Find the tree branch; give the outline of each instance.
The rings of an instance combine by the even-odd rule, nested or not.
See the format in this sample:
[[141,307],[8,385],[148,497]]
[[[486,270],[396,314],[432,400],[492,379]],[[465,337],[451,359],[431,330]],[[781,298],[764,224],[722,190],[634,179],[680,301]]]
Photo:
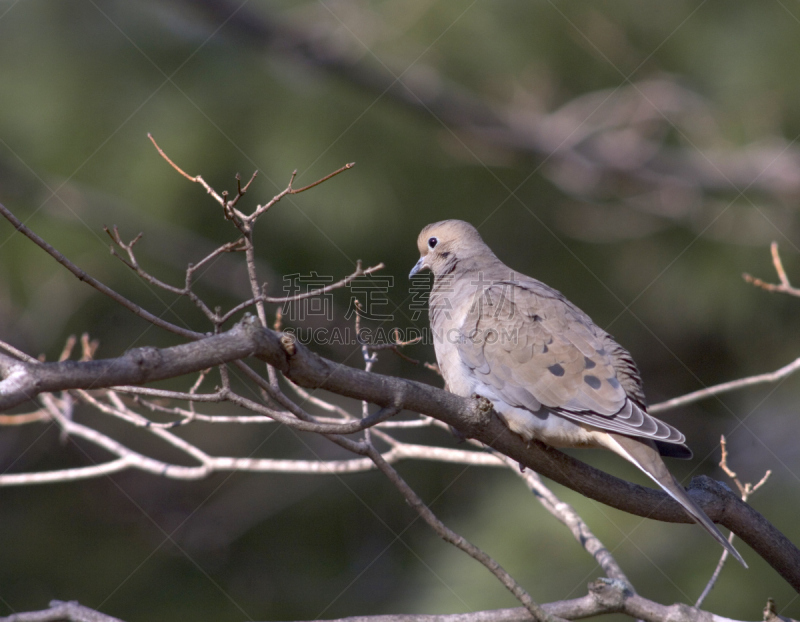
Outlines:
[[[30,364],[0,354],[0,410],[19,404],[42,392],[74,388],[98,388],[124,384],[135,384],[201,370],[223,362],[254,355],[280,371],[291,381],[308,389],[323,389],[354,399],[368,401],[381,407],[395,407],[432,416],[533,470],[594,500],[636,515],[668,522],[691,522],[682,508],[664,493],[619,479],[589,466],[542,443],[527,443],[512,433],[480,403],[421,383],[367,372],[325,359],[309,350],[290,335],[261,328],[253,317],[248,317],[229,331],[191,343],[164,349],[146,348],[132,351],[117,359],[92,361]],[[725,487],[706,477],[694,479],[688,492],[711,519],[731,529],[769,563],[796,589],[800,590],[800,552],[782,533]],[[288,405],[295,406],[283,397],[277,396]]]
[[54,600],[50,602],[50,608],[46,610],[20,613],[16,613],[9,616],[0,618],[0,622],[61,622],[65,620],[72,622],[124,622],[121,620],[101,613],[81,605],[75,601],[66,602]]
[[[679,620],[686,622],[737,622],[731,619],[720,616],[684,604],[662,605],[631,592],[625,582],[614,579],[599,579],[588,585],[588,595],[579,598],[544,604],[540,607],[548,614],[560,618],[572,620],[607,614],[617,613],[648,622],[663,622]],[[399,614],[368,616],[356,616],[326,621],[330,622],[529,622],[533,619],[524,607],[482,611],[458,614],[412,615]],[[785,622],[796,622],[787,618],[778,618]]]
[[[689,622],[738,622],[685,604],[662,605],[631,592],[625,583],[619,580],[599,579],[589,584],[587,595],[579,598],[545,604],[541,606],[548,616],[572,620],[612,613],[617,613],[648,622],[684,621]],[[529,622],[534,619],[528,610],[522,607],[454,614],[400,614],[365,616],[355,616],[326,621],[331,622]],[[121,621],[83,606],[76,602],[51,601],[49,610],[19,613],[0,618],[0,622],[57,622],[63,620],[74,622],[117,622]],[[797,622],[796,620],[776,615],[774,603],[770,600],[764,610],[764,619],[770,622]]]

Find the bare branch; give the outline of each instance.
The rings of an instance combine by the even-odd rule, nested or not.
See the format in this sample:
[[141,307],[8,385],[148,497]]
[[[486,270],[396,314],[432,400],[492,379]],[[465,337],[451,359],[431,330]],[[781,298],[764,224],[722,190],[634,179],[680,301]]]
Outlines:
[[39,410],[29,413],[13,415],[0,415],[0,426],[9,426],[24,425],[30,423],[38,422],[50,419],[49,414],[43,409],[39,409]]
[[226,396],[227,400],[253,412],[259,412],[288,426],[301,431],[312,432],[325,435],[334,434],[351,434],[365,430],[392,417],[398,413],[400,409],[396,406],[383,407],[375,413],[357,420],[353,420],[345,423],[322,424],[299,420],[292,417],[265,407],[241,396],[229,392]]
[[409,504],[430,527],[443,539],[463,551],[486,567],[524,606],[530,613],[534,620],[541,622],[554,622],[559,619],[543,610],[499,563],[441,522],[416,493],[370,444],[367,454],[375,463],[377,467],[395,486],[401,493]]
[[74,335],[70,335],[67,339],[58,360],[63,361],[69,359],[74,348],[77,342],[77,337]]
[[[700,390],[653,405],[648,408],[649,412],[656,413],[697,401],[720,394],[760,384],[777,382],[797,371],[800,367],[800,357],[776,371],[727,382]],[[772,242],[771,249],[773,263],[780,281],[779,286],[766,283],[745,273],[743,276],[745,280],[768,291],[785,293],[800,296],[800,290],[792,287],[784,269],[778,251],[778,243]]]
[[[90,442],[116,456],[114,460],[84,467],[35,473],[9,474],[0,474],[0,486],[29,485],[90,479],[117,472],[134,469],[175,480],[194,480],[203,479],[216,472],[238,471],[313,474],[341,474],[359,472],[376,469],[372,458],[361,458],[346,460],[289,460],[242,458],[223,456],[210,456],[165,429],[152,427],[150,431],[160,438],[198,461],[199,466],[188,466],[173,464],[150,458],[123,445],[94,429],[74,421],[63,415],[61,404],[48,395],[45,400],[50,413],[68,437],[78,437]],[[496,458],[485,453],[409,444],[400,444],[381,455],[388,464],[407,459],[419,459],[485,466],[503,466]]]
[[203,335],[168,322],[137,305],[80,269],[63,255],[28,228],[7,209],[4,205],[0,204],[0,214],[6,218],[13,226],[40,247],[81,281],[85,282],[140,317],[157,326],[186,338],[197,339]]
[[317,186],[347,170],[353,167],[355,162],[346,164],[337,170],[314,182],[306,186],[299,189],[294,189],[292,185],[297,174],[296,169],[292,174],[288,186],[266,204],[258,206],[247,218],[248,223],[252,223],[256,220],[284,197],[284,196],[298,194]]
[[100,343],[98,340],[91,340],[88,333],[83,333],[81,336],[81,346],[82,350],[81,355],[81,361],[88,361],[93,360],[96,352],[99,347]]
[[290,380],[288,380],[288,385],[302,400],[326,411],[337,414],[340,418],[349,419],[354,418],[354,416],[341,407],[323,400],[307,391]]
[[6,352],[16,359],[30,363],[37,363],[39,362],[36,358],[32,357],[16,348],[5,342],[0,340],[0,349]]
[[355,166],[355,161],[344,165],[335,171],[312,183],[298,189],[291,188],[290,194],[299,194],[319,185],[345,171],[350,169]]
[[[737,478],[736,474],[729,466],[727,460],[728,456],[726,439],[723,434],[720,441],[721,453],[720,468],[733,480],[739,490],[742,501],[746,502],[751,494],[761,487],[767,480],[771,474],[771,470],[767,470],[762,478],[757,484],[753,485],[748,482],[744,484]],[[728,558],[729,549],[723,549],[720,559],[715,569],[701,594],[695,603],[695,607],[700,607],[702,603],[716,583]],[[735,537],[735,533],[731,532],[728,537],[728,542],[732,544]]]
[[207,262],[225,252],[231,252],[242,250],[243,239],[221,245],[197,264],[190,264],[186,270],[184,286],[179,287],[166,283],[152,275],[140,266],[133,250],[134,245],[142,236],[141,232],[131,243],[126,243],[122,240],[117,227],[115,226],[110,229],[106,226],[104,229],[116,246],[125,251],[128,256],[127,260],[121,257],[112,246],[111,251],[114,256],[120,259],[126,266],[132,270],[143,280],[165,291],[188,298],[204,313],[207,318],[217,326],[222,323],[217,314],[211,311],[208,307],[192,290],[192,280],[195,271]]
[[[76,387],[91,388],[149,381],[199,370],[231,360],[274,399],[298,418],[314,421],[311,417],[238,359],[254,354],[281,371],[288,379],[308,389],[324,389],[361,401],[365,400],[382,407],[395,407],[432,416],[531,469],[588,497],[636,515],[672,522],[686,522],[690,520],[680,506],[662,492],[618,479],[538,442],[526,443],[507,429],[504,424],[480,403],[420,383],[363,371],[327,360],[313,353],[289,335],[262,329],[250,316],[229,331],[196,342],[162,350],[151,348],[134,350],[117,359],[95,361],[30,364],[0,354],[0,408],[8,408],[40,393]],[[800,590],[800,551],[779,531],[758,513],[728,490],[706,477],[693,480],[689,493],[707,515],[735,532],[794,586]],[[350,450],[357,446],[343,436],[325,436]]]
[[[614,579],[599,579],[589,584],[588,595],[579,598],[544,604],[540,608],[549,615],[572,620],[617,613],[648,622],[667,622],[673,620],[682,620],[688,622],[737,622],[729,618],[718,616],[684,604],[662,605],[631,592],[625,582]],[[402,614],[367,616],[355,616],[327,622],[528,622],[533,619],[530,613],[523,607],[511,609],[504,609],[455,614],[423,615],[419,614],[407,615]],[[785,622],[796,622],[787,618],[778,618]]]
[[233,205],[224,197],[213,189],[200,175],[192,176],[188,174],[170,159],[157,143],[152,135],[148,132],[148,137],[160,155],[169,165],[181,175],[188,180],[201,185],[209,195],[213,197],[223,208],[227,214],[231,212],[243,220],[246,216],[237,210],[233,209]]
[[[545,604],[540,607],[546,614],[563,619],[579,619],[606,614],[617,613],[649,622],[666,622],[672,620],[684,620],[688,622],[738,622],[733,620],[682,604],[662,605],[630,592],[622,581],[599,579],[589,584],[587,595],[579,598]],[[447,615],[401,614],[366,616],[354,616],[327,622],[529,622],[533,619],[529,611],[523,607],[482,611]],[[51,601],[49,610],[19,613],[0,618],[0,622],[57,622],[63,620],[74,622],[123,622],[83,606],[75,602]],[[770,598],[764,610],[764,620],[771,622],[797,622],[796,620],[777,615],[775,602]]]
[[69,389],[92,389],[127,384],[136,384],[174,377],[201,370],[230,361],[245,358],[254,353],[253,328],[253,317],[248,317],[222,336],[218,334],[199,341],[159,350],[155,348],[138,348],[129,351],[119,358],[81,362],[70,361],[38,364],[24,363],[0,353],[0,374],[4,378],[0,383],[0,411],[22,403],[40,393]]
[[498,456],[513,472],[523,479],[533,494],[546,510],[567,527],[581,546],[593,557],[603,570],[607,577],[623,581],[633,591],[632,584],[610,552],[592,532],[574,508],[567,503],[560,500],[542,481],[538,474],[528,469],[521,470],[515,462],[506,456]]
[[785,293],[793,296],[800,297],[800,289],[793,287],[789,281],[782,263],[778,250],[778,243],[773,241],[771,245],[771,253],[774,267],[779,278],[779,284],[771,284],[745,273],[742,275],[745,281],[770,292]]
[[720,440],[721,454],[720,466],[725,473],[734,481],[739,491],[743,501],[747,501],[750,495],[761,487],[767,480],[771,474],[771,470],[767,470],[764,475],[758,483],[754,485],[749,482],[743,484],[738,478],[736,474],[730,467],[727,462],[728,456],[727,447],[727,443],[724,435],[722,435]]
[[291,296],[281,297],[263,297],[263,301],[268,303],[279,304],[290,302],[294,302],[322,295],[334,290],[339,289],[348,285],[356,278],[374,273],[386,267],[382,262],[366,269],[362,269],[361,264],[361,260],[358,260],[355,271],[339,281],[311,291]]
[[653,405],[648,408],[648,412],[656,413],[711,397],[719,394],[760,384],[775,383],[792,374],[800,368],[800,358],[775,371],[727,382],[700,390]]
[[124,622],[121,620],[80,605],[77,601],[66,602],[54,600],[50,602],[50,608],[46,610],[18,613],[5,617],[0,617],[0,622],[59,622],[63,621],[78,622]]

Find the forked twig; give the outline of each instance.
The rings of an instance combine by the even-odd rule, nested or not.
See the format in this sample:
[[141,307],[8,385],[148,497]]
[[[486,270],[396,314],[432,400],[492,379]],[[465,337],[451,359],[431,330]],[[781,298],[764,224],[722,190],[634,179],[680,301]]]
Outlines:
[[[176,164],[160,147],[155,140],[152,134],[148,133],[147,136],[163,159],[176,171],[185,178],[192,182],[200,184],[206,191],[210,195],[225,209],[230,202],[225,199],[218,193],[203,179],[201,175],[192,176],[187,173]],[[239,196],[243,195],[256,175],[254,172],[250,182],[242,189],[240,188]]]
[[[775,383],[800,369],[800,357],[775,371],[727,382],[700,390],[650,406],[648,411],[654,413],[663,411],[727,392],[765,383]],[[767,291],[784,293],[795,296],[800,296],[800,289],[794,288],[790,283],[779,255],[777,242],[772,242],[771,247],[772,260],[780,282],[779,284],[769,284],[746,273],[742,275],[746,281]]]
[[[723,434],[720,441],[721,453],[721,459],[719,465],[722,469],[735,483],[739,491],[742,501],[746,502],[749,496],[765,484],[771,474],[771,470],[767,470],[759,482],[754,485],[749,482],[743,484],[738,478],[736,474],[729,466],[727,462],[728,455],[727,448],[726,439]],[[718,563],[707,584],[695,603],[695,607],[699,608],[714,586],[718,579],[728,557],[729,552],[728,549],[724,549]],[[732,544],[736,534],[731,531],[728,537],[728,542]]]
[[779,255],[778,243],[773,241],[770,246],[773,264],[779,279],[779,284],[774,284],[768,283],[747,273],[742,274],[745,281],[770,292],[784,293],[793,296],[800,297],[800,289],[793,287],[789,280]]
[[46,252],[81,281],[85,282],[100,292],[147,321],[161,328],[190,339],[200,339],[203,335],[168,322],[144,309],[102,283],[78,267],[61,253],[27,227],[12,213],[4,205],[0,204],[0,214],[8,220],[13,226]]

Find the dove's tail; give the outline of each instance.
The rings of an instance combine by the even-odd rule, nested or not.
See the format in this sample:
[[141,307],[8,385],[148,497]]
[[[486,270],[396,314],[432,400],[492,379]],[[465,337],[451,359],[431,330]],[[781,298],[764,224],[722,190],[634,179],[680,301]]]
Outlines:
[[703,511],[689,496],[685,490],[668,470],[655,446],[643,439],[636,439],[621,435],[606,432],[607,442],[603,444],[608,448],[634,464],[652,479],[666,492],[681,505],[691,518],[703,527],[713,537],[736,559],[747,569],[747,565],[739,553]]

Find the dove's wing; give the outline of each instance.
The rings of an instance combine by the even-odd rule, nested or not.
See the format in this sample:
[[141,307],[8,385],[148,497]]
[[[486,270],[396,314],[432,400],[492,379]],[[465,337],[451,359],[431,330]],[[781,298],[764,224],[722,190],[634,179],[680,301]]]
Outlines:
[[[647,414],[638,373],[629,354],[585,315],[556,291],[533,279],[528,281],[502,281],[491,284],[472,304],[461,327],[462,337],[458,345],[459,358],[475,373],[478,380],[487,384],[509,405],[537,412],[544,406],[566,418],[604,430],[653,440],[659,444],[683,444],[686,437],[675,428]],[[687,452],[674,448],[679,455]]]

